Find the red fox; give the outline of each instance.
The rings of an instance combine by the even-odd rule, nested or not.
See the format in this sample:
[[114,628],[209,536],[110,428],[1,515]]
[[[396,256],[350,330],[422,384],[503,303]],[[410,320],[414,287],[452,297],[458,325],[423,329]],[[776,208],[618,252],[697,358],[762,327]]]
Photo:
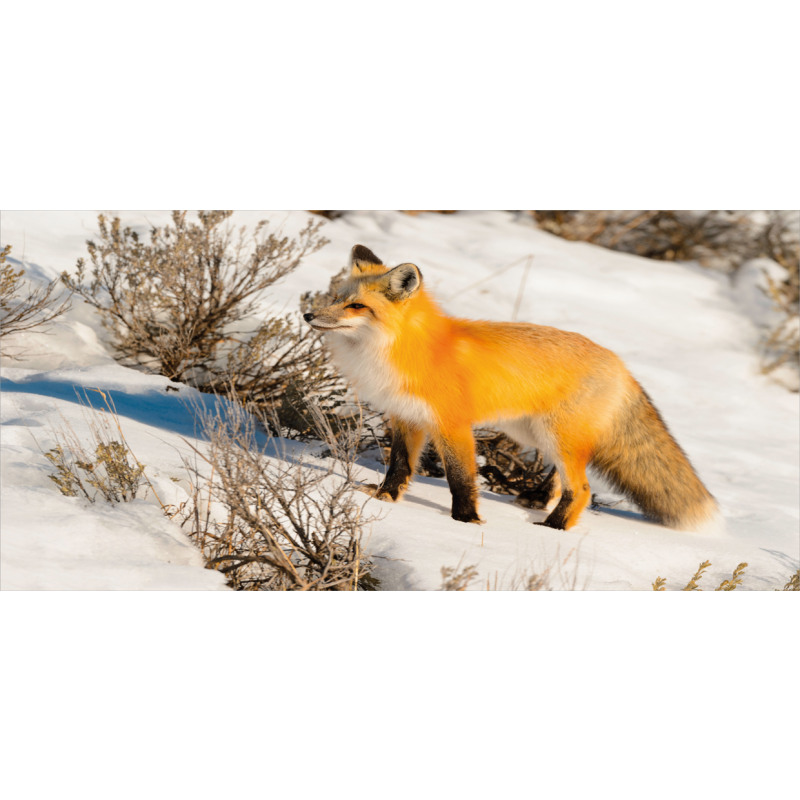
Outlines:
[[441,455],[452,496],[452,519],[479,524],[473,425],[483,423],[503,431],[524,446],[537,448],[559,470],[562,496],[542,524],[558,529],[572,528],[592,497],[585,470],[590,464],[641,507],[647,516],[673,528],[693,528],[717,515],[717,506],[644,390],[630,374],[619,357],[579,334],[533,324],[466,320],[446,316],[423,287],[421,270],[410,262],[388,269],[370,249],[358,244],[351,251],[351,273],[330,306],[303,316],[314,329],[324,332],[336,366],[353,383],[361,399],[391,418],[392,443],[387,474],[374,495],[383,500],[398,501],[408,486],[425,443],[430,436]]

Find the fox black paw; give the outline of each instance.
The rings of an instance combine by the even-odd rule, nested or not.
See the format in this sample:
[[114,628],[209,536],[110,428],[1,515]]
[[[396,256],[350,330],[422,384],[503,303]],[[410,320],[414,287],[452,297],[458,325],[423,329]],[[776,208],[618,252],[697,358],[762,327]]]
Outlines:
[[454,520],[462,522],[478,524],[484,524],[486,521],[479,517],[476,512],[460,513],[454,513],[450,514]]
[[563,524],[560,524],[556,522],[551,522],[546,519],[542,521],[534,522],[535,525],[544,526],[556,530],[564,530],[566,529]]

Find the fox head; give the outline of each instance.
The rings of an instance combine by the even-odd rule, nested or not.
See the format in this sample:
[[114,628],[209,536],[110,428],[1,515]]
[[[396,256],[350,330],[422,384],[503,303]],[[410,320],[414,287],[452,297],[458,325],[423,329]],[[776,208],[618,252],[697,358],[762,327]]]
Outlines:
[[330,305],[316,311],[304,314],[304,319],[315,329],[327,333],[359,338],[373,331],[391,329],[397,321],[401,311],[420,290],[422,283],[422,275],[418,267],[410,263],[404,263],[390,270],[371,250],[362,245],[356,245],[352,248],[350,261],[351,273],[348,279],[341,287]]

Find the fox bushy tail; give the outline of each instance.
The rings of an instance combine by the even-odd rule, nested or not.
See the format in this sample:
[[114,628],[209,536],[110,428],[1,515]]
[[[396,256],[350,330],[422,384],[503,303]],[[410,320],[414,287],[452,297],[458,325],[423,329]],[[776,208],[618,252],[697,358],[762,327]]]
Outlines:
[[715,517],[718,512],[717,503],[698,477],[687,456],[672,436],[658,411],[644,390],[637,384],[639,391],[621,411],[608,438],[601,442],[592,459],[593,466],[619,489],[626,494],[650,517],[669,527],[691,529]]

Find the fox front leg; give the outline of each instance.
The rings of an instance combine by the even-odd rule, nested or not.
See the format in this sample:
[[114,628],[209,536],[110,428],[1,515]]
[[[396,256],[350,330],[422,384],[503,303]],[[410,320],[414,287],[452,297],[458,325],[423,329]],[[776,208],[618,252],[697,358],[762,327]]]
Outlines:
[[471,425],[464,428],[437,435],[435,442],[444,463],[446,475],[452,496],[452,506],[451,517],[457,521],[481,524],[485,521],[480,518],[477,508],[477,499],[475,445]]
[[402,496],[409,484],[427,437],[425,431],[392,418],[391,422],[392,436],[392,442],[387,473],[382,484],[375,490],[375,495],[378,499],[395,502]]

